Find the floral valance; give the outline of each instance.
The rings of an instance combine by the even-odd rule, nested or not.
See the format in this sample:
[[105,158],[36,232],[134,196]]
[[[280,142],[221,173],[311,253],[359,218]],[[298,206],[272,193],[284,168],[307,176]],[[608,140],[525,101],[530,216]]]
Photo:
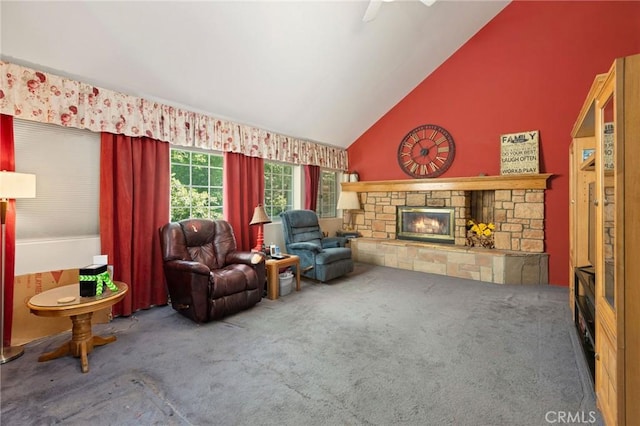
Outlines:
[[0,113],[27,120],[130,136],[146,136],[180,146],[239,153],[249,156],[297,164],[307,164],[347,171],[348,162],[346,150],[278,134],[261,129],[224,120],[94,86],[7,62],[0,61]]

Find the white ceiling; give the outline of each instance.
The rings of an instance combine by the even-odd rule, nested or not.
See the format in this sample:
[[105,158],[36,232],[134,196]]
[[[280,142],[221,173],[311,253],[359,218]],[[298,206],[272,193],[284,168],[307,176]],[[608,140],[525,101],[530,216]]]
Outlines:
[[135,95],[284,134],[346,148],[507,5],[509,1],[439,1],[429,8],[417,0],[383,3],[375,20],[364,24],[362,20],[369,1],[214,1],[44,2],[3,0],[0,4],[2,59],[84,81],[99,86]]

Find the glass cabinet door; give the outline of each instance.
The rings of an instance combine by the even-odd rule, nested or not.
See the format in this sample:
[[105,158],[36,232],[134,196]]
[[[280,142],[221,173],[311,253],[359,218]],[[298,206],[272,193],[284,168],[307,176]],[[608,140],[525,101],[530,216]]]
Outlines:
[[618,111],[615,92],[616,84],[615,66],[610,72],[596,103],[596,126],[597,142],[596,153],[597,157],[596,164],[597,183],[595,200],[596,208],[596,297],[600,302],[610,326],[615,329],[615,318],[617,302],[616,283],[616,258],[617,202],[616,197],[620,192],[620,188],[616,188],[617,163],[617,157],[621,142],[617,127]]
[[622,295],[619,291],[619,286],[617,270],[621,267],[618,263],[624,260],[616,258],[618,245],[623,242],[618,231],[623,229],[619,210],[622,204],[620,197],[622,182],[617,180],[617,176],[621,171],[619,157],[623,152],[621,129],[620,127],[622,110],[619,103],[620,99],[616,93],[617,81],[616,63],[611,69],[600,93],[596,99],[596,112],[595,123],[596,145],[595,171],[596,175],[595,203],[595,262],[596,318],[595,323],[596,345],[595,388],[599,406],[608,424],[615,424],[618,417],[620,400],[617,396],[620,388],[618,373],[621,365],[618,349],[618,324]]
[[613,93],[606,101],[602,109],[602,126],[603,132],[602,141],[604,183],[602,198],[604,202],[603,207],[603,226],[602,230],[603,234],[602,255],[604,259],[603,296],[613,310],[615,307],[615,253],[616,207],[615,166],[616,148],[615,139],[616,131],[614,123],[614,118],[615,110]]

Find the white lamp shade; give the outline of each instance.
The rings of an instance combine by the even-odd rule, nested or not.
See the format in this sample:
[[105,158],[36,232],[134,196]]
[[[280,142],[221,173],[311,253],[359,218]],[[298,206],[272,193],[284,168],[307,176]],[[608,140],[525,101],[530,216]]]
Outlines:
[[33,174],[19,173],[8,171],[0,171],[0,199],[36,198],[36,176]]
[[348,191],[344,191],[340,193],[338,200],[337,208],[343,210],[360,210],[360,204],[357,192]]

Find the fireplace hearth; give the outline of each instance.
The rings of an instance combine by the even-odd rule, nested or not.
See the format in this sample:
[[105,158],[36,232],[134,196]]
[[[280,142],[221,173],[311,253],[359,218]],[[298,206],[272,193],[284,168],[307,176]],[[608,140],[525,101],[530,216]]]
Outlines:
[[450,244],[454,244],[455,240],[454,225],[454,208],[413,207],[403,206],[397,206],[396,239]]

